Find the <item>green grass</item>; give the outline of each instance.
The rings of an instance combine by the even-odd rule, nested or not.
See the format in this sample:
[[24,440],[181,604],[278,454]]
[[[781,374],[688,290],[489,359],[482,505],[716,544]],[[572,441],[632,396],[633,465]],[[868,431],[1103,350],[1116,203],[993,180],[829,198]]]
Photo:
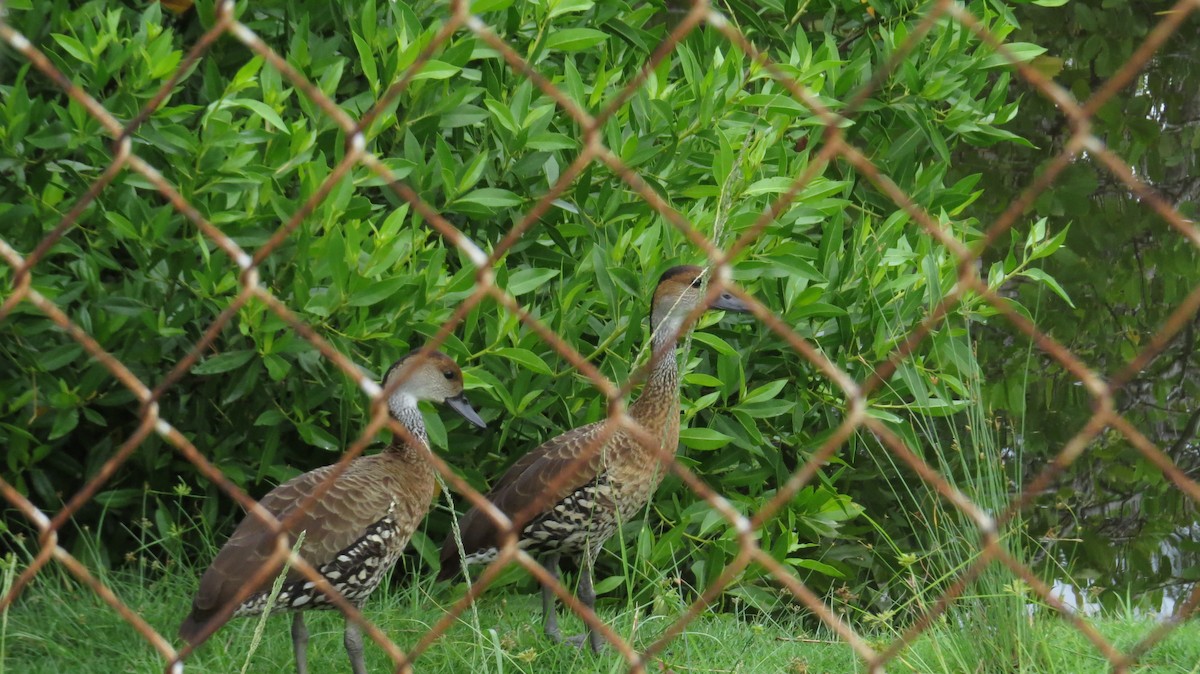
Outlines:
[[[977,578],[950,611],[886,666],[889,673],[1082,674],[1111,672],[1111,665],[1083,635],[1039,603],[1026,586],[995,564]],[[146,641],[97,596],[52,563],[0,619],[0,674],[96,671],[136,674],[162,672],[165,664]],[[887,528],[876,524],[884,544],[876,548],[892,572],[875,590],[891,599],[891,610],[877,614],[851,596],[832,602],[877,651],[886,648],[906,627],[898,617],[923,613],[978,556],[977,529],[918,482],[893,479],[886,486],[903,506]],[[417,672],[562,673],[628,671],[628,663],[611,647],[599,655],[548,642],[541,633],[540,599],[519,570],[512,570],[417,659]],[[701,672],[866,673],[867,669],[855,652],[802,608],[770,616],[752,612],[702,614],[658,654],[649,671]],[[979,405],[978,382],[969,382],[973,389],[964,433],[955,424],[944,430],[930,420],[918,424],[934,466],[988,512],[999,512],[1009,500],[1009,479],[1022,483],[1023,475],[1007,475],[992,433],[968,430],[989,428],[989,420]],[[294,672],[288,616],[276,615],[267,620],[258,642],[258,619],[240,619],[229,623],[187,660],[187,673]],[[654,586],[659,594],[645,603],[601,597],[598,613],[614,630],[641,651],[651,645],[679,618],[685,600],[670,582],[678,571],[651,564],[652,574],[628,556],[636,546],[619,540],[624,578],[635,578],[645,597]],[[385,585],[369,600],[364,614],[401,649],[415,645],[462,594],[462,586],[435,585],[427,574],[402,587]],[[102,573],[102,580],[132,609],[170,641],[189,607],[199,570],[179,567],[164,575],[160,566],[154,574]],[[1200,621],[1191,619],[1141,658],[1132,671],[1141,673],[1200,674]],[[308,614],[310,671],[346,672],[349,668],[342,641],[343,619],[334,611]],[[148,550],[161,559],[207,558],[216,549],[210,530],[184,516],[187,538],[196,540],[200,554],[180,550],[174,537],[157,539],[148,525],[137,529],[138,555]],[[1156,625],[1132,609],[1089,622],[1122,653],[1131,651]],[[1016,518],[1003,529],[1003,545],[1020,560],[1034,544]],[[33,554],[16,540],[20,555],[9,555],[0,571],[0,590]],[[396,669],[382,648],[367,639],[366,660],[372,673]],[[103,545],[84,530],[81,547],[84,559],[100,559]],[[582,633],[582,621],[560,608],[563,633]],[[892,539],[891,531],[928,531],[925,537]],[[898,466],[883,465],[879,474],[905,476]],[[397,568],[396,578],[413,578],[407,570]]]
[[[52,569],[44,571],[10,611],[0,641],[0,671],[28,674],[91,671],[135,673],[163,672],[164,664],[138,633],[95,595]],[[706,614],[697,619],[659,655],[665,672],[866,672],[865,668],[849,647],[826,632],[798,627],[802,614],[788,621],[723,614]],[[598,656],[546,642],[540,631],[538,596],[497,590],[478,603],[478,630],[469,611],[419,659],[418,672],[617,672],[628,669],[624,660],[610,648]],[[980,653],[979,632],[940,625],[889,664],[888,672],[1022,672],[1083,673],[1111,671],[1109,665],[1086,640],[1063,621],[1048,617],[1035,619],[1026,633],[1038,636],[1023,642],[1010,663],[987,661],[971,654]],[[381,589],[367,604],[365,615],[403,649],[413,644],[441,617],[458,592],[423,584],[405,589]],[[164,635],[171,636],[188,608],[194,579],[173,575],[144,586],[137,578],[114,575],[104,579],[119,597]],[[253,636],[255,620],[239,618],[223,628],[187,661],[187,673],[240,671]],[[1185,624],[1143,658],[1137,672],[1200,673],[1200,623],[1193,620]],[[310,669],[315,672],[348,672],[340,615],[327,611],[308,614]],[[601,603],[600,615],[636,646],[646,648],[676,617],[655,614],[647,608]],[[287,616],[272,616],[247,671],[291,671],[293,667]],[[1098,620],[1095,626],[1124,652],[1154,625],[1135,615]],[[371,672],[395,669],[381,648],[368,641],[366,658]],[[562,626],[567,635],[583,630],[575,616],[564,616]],[[878,648],[895,638],[890,631],[868,635]]]

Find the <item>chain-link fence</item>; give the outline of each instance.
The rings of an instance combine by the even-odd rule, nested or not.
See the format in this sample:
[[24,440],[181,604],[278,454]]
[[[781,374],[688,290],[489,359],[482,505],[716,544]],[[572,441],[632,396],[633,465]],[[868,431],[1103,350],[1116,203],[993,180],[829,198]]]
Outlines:
[[[214,21],[136,118],[121,121],[52,63],[46,54],[0,17],[0,36],[43,76],[61,88],[113,141],[112,162],[33,251],[22,255],[0,234],[0,254],[14,272],[0,309],[0,325],[17,305],[30,304],[52,320],[135,396],[140,423],[135,431],[61,510],[51,516],[5,481],[0,491],[40,532],[37,554],[0,600],[0,610],[9,606],[53,559],[92,589],[126,619],[177,672],[191,650],[178,648],[133,611],[58,542],[62,526],[107,483],[146,438],[157,434],[242,506],[280,533],[284,527],[231,482],[190,439],[159,414],[158,400],[192,368],[239,311],[253,301],[269,309],[361,387],[374,403],[369,424],[337,464],[339,474],[385,425],[401,435],[407,431],[387,414],[382,389],[259,281],[259,268],[357,165],[365,166],[477,267],[474,287],[428,344],[439,346],[480,302],[489,297],[518,317],[610,400],[609,426],[644,434],[620,403],[634,384],[616,385],[495,282],[494,267],[592,163],[603,164],[708,257],[710,297],[727,290],[748,304],[754,316],[840,389],[845,400],[844,420],[812,456],[750,517],[742,516],[719,491],[674,459],[669,468],[736,531],[741,552],[669,628],[647,647],[637,649],[588,608],[531,556],[518,548],[513,535],[469,589],[421,639],[403,650],[337,593],[313,567],[289,551],[282,536],[272,559],[241,587],[243,598],[287,561],[319,587],[403,669],[415,661],[509,565],[519,564],[556,594],[623,657],[631,671],[648,671],[657,654],[711,603],[743,568],[757,563],[853,649],[872,672],[880,671],[934,622],[991,564],[1003,565],[1088,638],[1118,672],[1131,671],[1137,660],[1200,605],[1199,586],[1175,613],[1124,653],[1060,600],[1034,571],[1004,548],[997,533],[1108,428],[1121,434],[1191,500],[1200,504],[1200,485],[1182,471],[1116,409],[1113,395],[1166,347],[1200,310],[1200,286],[1193,288],[1145,347],[1120,371],[1107,380],[1014,308],[979,276],[980,258],[1074,159],[1085,153],[1100,164],[1184,238],[1200,249],[1200,230],[1137,176],[1133,168],[1091,133],[1092,118],[1107,101],[1130,84],[1154,53],[1200,6],[1196,0],[1181,0],[1167,11],[1134,56],[1089,99],[1082,102],[1013,53],[962,5],[948,0],[933,1],[887,63],[841,110],[833,111],[805,85],[793,80],[716,8],[698,0],[686,8],[639,74],[594,115],[544,75],[463,2],[451,2],[440,30],[417,58],[365,114],[356,120],[235,17],[234,1],[217,2]],[[974,245],[967,246],[878,169],[843,131],[868,97],[939,22],[955,22],[990,46],[1063,113],[1073,129],[1068,142]],[[869,376],[858,382],[732,279],[730,262],[756,240],[825,166],[836,159],[849,164],[959,260],[958,284]],[[809,165],[735,242],[722,248],[705,236],[602,141],[601,127],[632,97],[685,37],[704,26],[722,35],[822,122],[821,147]],[[867,413],[867,399],[969,293],[979,296],[1083,384],[1094,402],[1094,415],[1001,513],[987,512],[954,486],[883,422]],[[859,430],[873,434],[906,465],[977,526],[982,542],[980,553],[900,638],[877,649],[797,576],[759,546],[755,531],[812,480],[819,470]],[[438,50],[458,31],[470,31],[555,102],[576,123],[583,150],[489,254],[394,174],[388,164],[370,150],[364,132],[410,85]],[[348,140],[342,159],[298,210],[257,250],[247,250],[193,206],[160,171],[137,154],[131,138],[221,37],[230,35],[258,55],[340,128]],[[237,295],[178,363],[155,385],[142,380],[33,284],[41,259],[75,224],[89,205],[125,170],[142,176],[240,270]],[[511,524],[434,452],[431,459],[442,479],[511,534]]]

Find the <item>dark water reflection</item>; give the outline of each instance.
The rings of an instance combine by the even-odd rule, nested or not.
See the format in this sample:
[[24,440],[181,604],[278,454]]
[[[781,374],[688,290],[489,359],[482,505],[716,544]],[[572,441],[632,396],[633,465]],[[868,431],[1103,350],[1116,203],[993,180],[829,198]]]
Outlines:
[[[1035,283],[1009,289],[1035,315],[1036,323],[1098,373],[1112,379],[1149,343],[1200,282],[1200,255],[1195,244],[1169,225],[1104,167],[1085,155],[1078,158],[1020,221],[1021,234],[1039,217],[1048,217],[1051,231],[1071,226],[1065,249],[1043,263],[1074,301],[1074,308]],[[1169,614],[1193,592],[1200,577],[1200,508],[1118,432],[1108,428],[1026,511],[1030,536],[1043,547],[1031,554],[1043,578],[1053,582],[1064,601],[1086,610],[1129,606],[1158,614]],[[1193,15],[1131,84],[1098,112],[1092,132],[1130,163],[1134,173],[1194,221],[1200,208],[1200,17]],[[1072,375],[1013,330],[994,324],[978,339],[994,411],[1007,422],[1003,444],[1023,448],[1016,483],[1026,483],[1088,422],[1094,403]],[[1080,0],[1055,9],[1021,5],[1016,12],[1023,28],[1011,39],[1045,45],[1051,51],[1036,64],[1083,101],[1099,89],[1142,42],[1170,4],[1154,2],[1116,3]],[[1117,409],[1193,481],[1200,480],[1200,318],[1191,314],[1157,357],[1118,391]],[[961,174],[982,173],[984,194],[974,215],[988,225],[1065,145],[1073,130],[1062,113],[1028,85],[1016,84],[1023,98],[1021,115],[1006,128],[1030,140],[1035,148],[1000,146],[959,156],[954,164]],[[1007,253],[1007,243],[993,252],[993,260]]]
[[[1127,537],[1114,539],[1092,531],[1081,531],[1079,539],[1052,541],[1047,549],[1051,558],[1040,565],[1045,571],[1044,576],[1053,578],[1053,568],[1066,568],[1069,573],[1053,581],[1054,594],[1068,606],[1089,615],[1127,611],[1164,618],[1173,615],[1186,602],[1196,583],[1196,565],[1200,555],[1197,543],[1200,538],[1200,525],[1193,521],[1165,534],[1139,529]],[[1119,517],[1109,521],[1129,521],[1137,518],[1132,516],[1123,520]]]

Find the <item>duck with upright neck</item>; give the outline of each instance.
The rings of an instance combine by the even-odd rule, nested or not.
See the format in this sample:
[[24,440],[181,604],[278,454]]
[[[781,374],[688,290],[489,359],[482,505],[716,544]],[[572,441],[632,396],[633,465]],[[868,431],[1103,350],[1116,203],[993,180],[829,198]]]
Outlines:
[[[515,522],[520,529],[518,547],[539,558],[550,574],[556,576],[560,557],[582,558],[578,597],[590,609],[594,604],[592,569],[596,554],[621,522],[628,521],[644,508],[663,477],[676,450],[679,434],[679,373],[676,350],[679,340],[690,330],[689,317],[704,302],[703,269],[696,266],[676,266],[661,274],[651,304],[651,361],[649,375],[639,397],[627,411],[646,434],[634,434],[622,427],[605,432],[606,420],[575,428],[547,441],[519,459],[495,483],[486,498],[510,519],[522,513],[534,502],[542,505],[523,522]],[[474,507],[460,521],[461,545],[452,532],[442,545],[440,580],[453,577],[463,565],[491,562],[503,543],[503,531],[494,520]],[[561,641],[552,590],[543,585],[544,631],[553,641]],[[745,313],[749,307],[731,293],[721,292],[706,308]],[[594,652],[600,650],[601,636],[589,626],[589,641]],[[645,442],[647,435],[656,442]]]

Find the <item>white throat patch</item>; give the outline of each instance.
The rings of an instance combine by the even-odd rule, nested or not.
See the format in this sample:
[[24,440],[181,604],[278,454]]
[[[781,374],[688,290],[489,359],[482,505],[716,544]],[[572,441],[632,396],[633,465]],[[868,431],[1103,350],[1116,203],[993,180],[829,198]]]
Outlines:
[[408,393],[401,390],[394,391],[388,401],[390,409],[394,416],[401,417],[401,410],[412,409],[416,409],[419,405],[416,397]]

